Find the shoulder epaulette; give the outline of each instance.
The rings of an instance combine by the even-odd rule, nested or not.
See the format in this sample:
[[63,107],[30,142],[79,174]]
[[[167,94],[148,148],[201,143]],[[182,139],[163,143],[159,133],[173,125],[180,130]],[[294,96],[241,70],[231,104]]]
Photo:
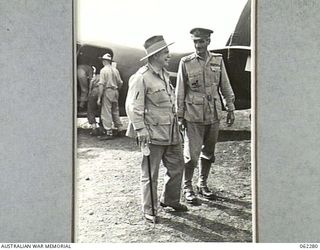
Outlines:
[[148,65],[145,65],[141,67],[138,71],[138,73],[143,74],[149,70],[149,69]]
[[186,62],[187,61],[189,61],[195,58],[196,56],[196,54],[194,53],[191,54],[186,56],[181,59],[182,60]]
[[214,53],[210,53],[211,58],[210,61],[210,65],[213,66],[220,66],[221,64],[222,58],[222,54]]
[[222,57],[222,54],[218,53],[210,52],[211,55],[215,57]]

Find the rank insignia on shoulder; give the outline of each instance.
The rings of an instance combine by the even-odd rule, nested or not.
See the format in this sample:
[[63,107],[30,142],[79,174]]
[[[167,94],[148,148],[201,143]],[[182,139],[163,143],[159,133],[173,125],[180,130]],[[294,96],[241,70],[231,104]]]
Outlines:
[[142,74],[146,72],[147,70],[148,72],[148,68],[149,69],[147,65],[144,66],[139,69],[140,74],[141,73]]
[[190,61],[196,57],[195,53],[188,55],[183,58],[185,62],[186,61]]
[[220,65],[219,64],[211,63],[210,64],[210,69],[213,71],[220,71]]
[[214,66],[210,65],[210,69],[213,71],[220,71],[220,67],[218,66]]
[[218,53],[213,53],[211,54],[215,57],[222,57],[222,54]]
[[220,64],[214,63],[213,64],[211,61],[210,66],[220,67]]

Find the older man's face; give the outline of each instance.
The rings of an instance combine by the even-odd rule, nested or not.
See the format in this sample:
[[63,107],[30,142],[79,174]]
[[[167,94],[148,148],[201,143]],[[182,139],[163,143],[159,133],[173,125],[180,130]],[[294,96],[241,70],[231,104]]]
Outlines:
[[157,53],[156,58],[157,56],[157,62],[163,67],[167,67],[169,65],[170,57],[171,57],[169,51],[169,50],[170,49],[166,48]]
[[204,54],[207,50],[208,46],[210,43],[210,39],[198,39],[193,41],[194,43],[194,47],[195,47],[197,55],[198,54]]

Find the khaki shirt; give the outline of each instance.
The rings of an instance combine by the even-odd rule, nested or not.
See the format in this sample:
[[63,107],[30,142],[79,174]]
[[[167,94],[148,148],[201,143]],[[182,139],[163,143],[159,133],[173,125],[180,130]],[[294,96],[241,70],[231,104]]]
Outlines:
[[208,52],[208,56],[206,61],[195,53],[182,58],[180,62],[177,78],[176,97],[176,104],[178,117],[183,118],[191,122],[199,122],[205,124],[210,124],[215,122],[221,118],[222,105],[220,99],[220,93],[222,99],[225,104],[228,111],[232,111],[235,109],[234,104],[234,93],[229,81],[224,63],[221,55]]
[[101,84],[104,86],[104,90],[106,88],[120,89],[122,86],[123,82],[121,78],[118,70],[110,65],[106,65],[101,69],[100,73],[100,77],[99,84]]
[[173,145],[181,142],[180,134],[178,129],[177,118],[175,111],[175,99],[174,90],[169,80],[169,73],[164,69],[159,72],[155,71],[150,64],[141,67],[129,80],[129,88],[126,101],[126,110],[129,120],[129,125],[126,136],[135,137],[136,135],[135,131],[139,129],[146,128],[149,132],[152,144],[163,145]]

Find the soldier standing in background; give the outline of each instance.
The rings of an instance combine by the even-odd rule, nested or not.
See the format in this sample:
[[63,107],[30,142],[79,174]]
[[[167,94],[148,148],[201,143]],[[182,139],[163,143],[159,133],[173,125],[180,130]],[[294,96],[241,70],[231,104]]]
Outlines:
[[[101,120],[101,116],[100,116],[101,110],[101,106],[98,105],[97,102],[99,95],[99,83],[100,75],[96,73],[96,68],[92,65],[93,71],[93,76],[90,82],[89,87],[88,99],[87,114],[87,118],[90,125],[91,130],[90,135],[96,136],[100,134],[103,134],[104,130]],[[96,116],[98,116],[99,118],[99,125],[98,125],[96,120]]]
[[107,53],[101,58],[104,66],[100,71],[99,90],[99,94],[97,102],[98,105],[102,105],[101,108],[101,118],[103,126],[106,130],[106,134],[99,139],[109,139],[113,138],[112,125],[119,130],[122,125],[120,120],[118,99],[119,97],[119,89],[122,87],[123,83],[118,70],[114,67],[112,67],[112,59],[111,54]]

